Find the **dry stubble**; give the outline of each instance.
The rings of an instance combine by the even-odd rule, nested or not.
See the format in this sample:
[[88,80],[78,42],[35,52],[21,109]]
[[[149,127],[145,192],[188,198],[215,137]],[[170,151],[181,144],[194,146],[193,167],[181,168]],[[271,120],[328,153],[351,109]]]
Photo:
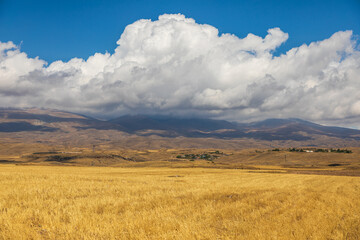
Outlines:
[[144,168],[76,167],[61,167],[0,165],[0,239],[7,239],[360,239],[360,178],[352,177],[257,173],[251,173],[241,170]]

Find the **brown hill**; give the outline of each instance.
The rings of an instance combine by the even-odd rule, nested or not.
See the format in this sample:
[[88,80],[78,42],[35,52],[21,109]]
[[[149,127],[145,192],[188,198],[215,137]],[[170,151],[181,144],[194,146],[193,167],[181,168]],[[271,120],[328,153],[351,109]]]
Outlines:
[[108,121],[103,121],[73,113],[49,109],[0,109],[0,142],[29,143],[37,143],[50,145],[77,146],[92,146],[108,148],[157,149],[164,148],[217,148],[228,149],[251,148],[293,147],[306,146],[343,147],[359,147],[360,130],[324,126],[298,119],[270,119],[260,122],[244,124],[208,119],[183,119],[160,116],[126,116]]

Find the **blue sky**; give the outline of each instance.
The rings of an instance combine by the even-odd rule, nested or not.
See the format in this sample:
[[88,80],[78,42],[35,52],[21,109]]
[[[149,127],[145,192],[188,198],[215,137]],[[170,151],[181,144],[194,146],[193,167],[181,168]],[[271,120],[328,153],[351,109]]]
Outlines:
[[198,1],[194,0],[172,1],[159,0],[147,1],[129,1],[60,0],[49,1],[31,0],[0,0],[0,42],[12,41],[17,45],[22,42],[21,49],[31,57],[38,56],[50,63],[55,60],[62,60],[66,61],[74,57],[80,57],[85,59],[97,52],[113,52],[116,46],[116,42],[126,26],[140,19],[157,19],[159,15],[166,13],[181,13],[188,17],[195,19],[197,23],[206,23],[218,28],[220,33],[232,33],[242,38],[251,33],[264,37],[268,28],[279,27],[283,31],[289,34],[289,39],[277,50],[278,54],[305,43],[322,40],[328,38],[334,33],[341,30],[353,30],[354,35],[360,35],[360,0],[327,0],[311,1],[307,0],[299,1],[284,0],[264,1],[257,0],[243,1],[232,1],[228,0],[216,1],[210,0]]

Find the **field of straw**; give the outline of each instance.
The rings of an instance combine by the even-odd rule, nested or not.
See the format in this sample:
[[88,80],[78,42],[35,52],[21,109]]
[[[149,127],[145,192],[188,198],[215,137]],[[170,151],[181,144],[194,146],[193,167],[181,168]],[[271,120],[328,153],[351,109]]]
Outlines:
[[163,168],[60,167],[54,166],[20,166],[2,164],[0,170],[0,239],[360,239],[360,177],[354,177],[270,173],[243,170],[188,168],[177,169]]

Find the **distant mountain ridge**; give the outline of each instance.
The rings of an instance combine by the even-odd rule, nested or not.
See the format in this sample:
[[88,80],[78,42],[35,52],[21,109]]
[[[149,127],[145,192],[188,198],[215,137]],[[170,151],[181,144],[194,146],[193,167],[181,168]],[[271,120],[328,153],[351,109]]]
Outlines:
[[[204,137],[227,138],[250,138],[268,140],[295,140],[299,141],[311,139],[311,135],[316,134],[329,136],[331,137],[360,139],[360,130],[338,127],[330,127],[321,125],[300,119],[293,118],[285,119],[267,119],[263,121],[248,123],[239,123],[222,120],[202,119],[182,119],[170,117],[144,116],[143,115],[133,116],[129,115],[110,120],[110,122],[120,125],[129,132],[134,133],[145,130],[159,130],[176,132],[180,135],[188,137]],[[146,134],[151,134],[151,132]]]
[[320,136],[331,138],[341,139],[360,140],[360,130],[338,127],[333,127],[325,126],[300,119],[293,118],[285,119],[267,119],[263,121],[248,123],[240,123],[221,120],[194,118],[179,118],[167,116],[128,115],[105,121],[74,113],[64,112],[56,110],[32,109],[0,109],[0,132],[32,132],[36,131],[57,133],[58,132],[73,132],[85,130],[112,130],[132,135],[147,137],[147,136],[199,138],[238,139],[251,139],[269,141],[279,140],[284,141],[308,141]]

